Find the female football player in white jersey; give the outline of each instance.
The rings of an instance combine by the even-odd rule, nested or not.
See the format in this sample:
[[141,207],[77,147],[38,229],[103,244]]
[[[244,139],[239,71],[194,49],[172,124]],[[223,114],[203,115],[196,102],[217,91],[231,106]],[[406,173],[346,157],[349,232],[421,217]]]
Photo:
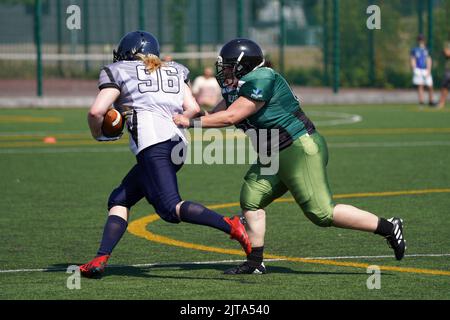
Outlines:
[[101,130],[104,116],[112,105],[126,116],[126,122],[130,137],[130,147],[137,160],[137,164],[130,170],[121,183],[110,195],[108,203],[109,214],[104,228],[102,240],[96,257],[88,263],[81,266],[80,271],[83,276],[90,277],[98,276],[102,274],[112,251],[126,230],[131,207],[144,197],[151,204],[162,219],[171,223],[185,222],[209,226],[221,230],[240,243],[248,255],[251,250],[251,245],[244,227],[238,216],[227,218],[196,203],[182,200],[178,190],[176,173],[182,166],[187,144],[183,129],[179,129],[172,121],[173,114],[181,113],[190,118],[194,117],[200,110],[188,85],[188,69],[175,62],[163,63],[159,58],[159,43],[153,35],[142,31],[135,31],[124,36],[119,43],[118,50],[114,52],[114,63],[102,69],[99,81],[99,93],[88,114],[88,123],[93,137],[99,141],[109,141],[116,140],[121,137],[107,138]]

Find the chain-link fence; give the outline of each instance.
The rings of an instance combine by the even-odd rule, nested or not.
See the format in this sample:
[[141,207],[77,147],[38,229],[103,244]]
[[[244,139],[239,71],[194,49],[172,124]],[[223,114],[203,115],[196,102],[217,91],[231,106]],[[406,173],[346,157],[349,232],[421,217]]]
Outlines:
[[[236,37],[247,37],[259,42],[273,66],[295,84],[311,86],[358,87],[386,87],[390,88],[411,86],[411,72],[409,64],[409,53],[419,32],[425,34],[434,62],[433,70],[437,85],[443,72],[442,48],[450,33],[450,1],[446,0],[164,0],[5,0],[0,3],[0,19],[3,31],[0,35],[0,78],[5,79],[41,79],[92,79],[96,78],[100,67],[111,62],[112,50],[124,33],[138,29],[143,29],[156,35],[162,45],[163,55],[169,55],[190,67],[194,76],[201,72],[202,66],[212,66],[222,43]],[[368,29],[367,21],[375,11],[366,10],[371,4],[379,7],[379,29]]]

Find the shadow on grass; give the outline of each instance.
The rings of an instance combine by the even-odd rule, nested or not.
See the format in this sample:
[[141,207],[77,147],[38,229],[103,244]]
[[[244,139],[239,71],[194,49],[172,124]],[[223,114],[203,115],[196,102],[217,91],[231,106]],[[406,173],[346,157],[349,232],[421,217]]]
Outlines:
[[[223,274],[224,271],[234,266],[233,264],[192,264],[188,263],[184,264],[177,263],[172,264],[171,263],[155,265],[141,266],[111,265],[107,267],[105,273],[101,276],[104,278],[111,276],[124,276],[129,277],[152,278],[181,279],[188,279],[230,281],[237,281],[243,283],[252,283],[252,277],[248,277],[244,280],[245,275],[241,276],[232,276]],[[314,276],[333,275],[352,275],[359,276],[368,274],[364,270],[341,272],[334,272],[307,270],[295,270],[285,267],[270,265],[267,268],[269,275],[276,275],[289,274]],[[170,271],[175,273],[179,271],[199,271],[203,270],[210,270],[220,272],[221,277],[214,276],[208,277],[199,277],[195,273],[193,276],[179,275],[156,274],[151,271],[162,272]],[[81,263],[67,263],[65,264],[55,264],[49,267],[46,272],[58,272],[65,271],[69,265],[81,265]],[[383,273],[383,275],[393,275],[388,273]]]

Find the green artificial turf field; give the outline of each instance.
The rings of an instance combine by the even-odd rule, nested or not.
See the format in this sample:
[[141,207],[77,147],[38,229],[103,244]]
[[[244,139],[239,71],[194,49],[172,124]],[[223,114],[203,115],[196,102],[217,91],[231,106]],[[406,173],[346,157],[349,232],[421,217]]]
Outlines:
[[[222,271],[243,259],[239,245],[217,230],[187,224],[173,225],[149,218],[155,211],[143,200],[133,209],[128,232],[116,248],[110,261],[110,266],[101,280],[81,279],[81,289],[68,290],[66,266],[84,263],[92,258],[97,249],[106,216],[106,204],[109,194],[134,163],[134,158],[128,150],[126,137],[115,143],[97,143],[90,138],[86,121],[86,110],[0,110],[0,184],[2,204],[0,218],[0,299],[400,299],[450,299],[450,111],[419,110],[416,106],[321,106],[304,108],[329,143],[330,159],[328,169],[331,187],[339,202],[355,205],[385,217],[398,216],[405,220],[404,232],[408,247],[407,256],[399,263],[384,240],[372,234],[333,228],[322,229],[312,224],[286,194],[285,201],[272,204],[267,210],[266,256],[276,261],[267,261],[268,275],[226,276]],[[179,174],[179,185],[182,197],[208,205],[223,205],[217,212],[230,216],[239,212],[238,205],[240,186],[248,165],[185,165]],[[367,286],[369,264],[381,267],[381,289],[368,290]],[[56,137],[56,144],[43,144],[45,136]]]

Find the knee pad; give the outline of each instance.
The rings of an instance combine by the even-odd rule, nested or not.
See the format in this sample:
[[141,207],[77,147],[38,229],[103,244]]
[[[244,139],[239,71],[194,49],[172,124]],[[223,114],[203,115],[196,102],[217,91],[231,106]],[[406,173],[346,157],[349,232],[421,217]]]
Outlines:
[[249,210],[250,211],[252,211],[252,218],[255,219],[259,220],[260,219],[265,219],[266,215],[266,213],[264,209],[250,210],[244,209],[242,215],[246,220],[248,215]]
[[174,202],[167,203],[163,203],[155,204],[154,206],[156,210],[156,213],[165,221],[170,223],[177,224],[181,222],[177,214],[176,213],[176,207],[179,202],[180,201],[172,201]]
[[122,206],[127,208],[130,209],[132,205],[128,204],[127,202],[126,195],[123,189],[119,187],[113,190],[109,197],[107,205],[109,211],[112,207],[117,206]]
[[333,220],[333,207],[330,206],[330,207],[325,210],[318,209],[310,210],[305,210],[304,212],[308,219],[312,221],[315,225],[322,227],[328,227],[332,226]]

